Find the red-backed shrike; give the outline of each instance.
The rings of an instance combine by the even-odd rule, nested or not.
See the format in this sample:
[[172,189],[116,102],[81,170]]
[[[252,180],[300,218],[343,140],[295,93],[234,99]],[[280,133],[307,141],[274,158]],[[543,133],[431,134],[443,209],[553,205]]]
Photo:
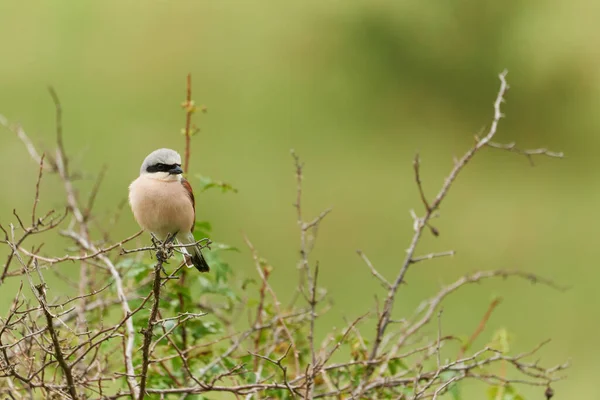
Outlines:
[[[181,156],[174,150],[163,148],[150,153],[143,162],[140,171],[140,176],[129,185],[129,200],[135,219],[142,228],[154,234],[159,239],[163,241],[169,237],[175,237],[182,244],[196,243],[192,232],[195,221],[195,201],[192,189],[188,181],[182,177]],[[198,245],[186,247],[190,256],[185,258],[188,267],[194,266],[201,272],[210,271]]]

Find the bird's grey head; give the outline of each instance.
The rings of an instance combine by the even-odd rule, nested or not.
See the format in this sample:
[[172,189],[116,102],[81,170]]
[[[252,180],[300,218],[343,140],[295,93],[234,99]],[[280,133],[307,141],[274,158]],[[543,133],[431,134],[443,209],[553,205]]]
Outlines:
[[161,180],[179,180],[183,171],[181,168],[181,157],[177,152],[171,149],[163,148],[154,151],[147,156],[143,162],[140,171],[140,175],[147,175],[153,178]]

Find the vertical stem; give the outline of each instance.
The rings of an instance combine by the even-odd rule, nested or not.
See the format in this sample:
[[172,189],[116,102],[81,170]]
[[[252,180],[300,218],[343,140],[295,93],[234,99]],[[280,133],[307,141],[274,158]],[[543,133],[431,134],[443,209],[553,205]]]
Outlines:
[[[187,350],[187,331],[184,322],[181,326],[181,330],[182,348]],[[178,293],[179,309],[180,307],[179,313],[185,313],[185,299],[182,293]],[[185,283],[187,271],[184,267],[181,272],[181,276],[179,282],[180,287],[185,287]]]
[[157,319],[159,307],[161,280],[160,275],[162,268],[162,258],[157,256],[158,261],[157,262],[154,269],[153,294],[154,299],[150,315],[147,326],[143,331],[144,341],[143,339],[142,354],[142,368],[139,395],[138,399],[143,400],[145,396],[145,392],[147,380],[147,374],[150,361],[150,347],[152,339],[153,328]]
[[[190,150],[191,144],[191,119],[193,111],[191,96],[192,94],[192,90],[191,73],[188,73],[187,77],[185,111],[186,109],[185,136],[184,170],[187,175],[189,169],[189,161],[191,149]],[[183,349],[187,349],[187,331],[184,323],[183,325],[182,323],[181,330],[182,345]],[[180,313],[185,312],[185,300],[183,295],[179,292],[178,296],[180,311]],[[187,272],[185,268],[182,271],[180,281],[179,280],[180,287],[185,287],[186,274]]]
[[193,111],[191,96],[192,91],[191,76],[191,72],[187,76],[187,86],[185,107],[186,111],[185,139],[184,171],[186,174],[189,170],[190,146],[191,132],[190,134],[191,119]]

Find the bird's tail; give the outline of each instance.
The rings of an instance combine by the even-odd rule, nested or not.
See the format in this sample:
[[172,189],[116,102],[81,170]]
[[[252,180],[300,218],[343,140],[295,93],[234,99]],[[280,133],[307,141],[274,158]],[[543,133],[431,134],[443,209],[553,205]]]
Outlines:
[[[202,254],[199,246],[195,245],[196,246],[191,246],[182,248],[185,254],[184,258],[187,266],[190,267],[194,266],[201,272],[208,272],[210,269],[207,263]],[[192,233],[188,233],[190,234],[181,237],[182,244],[187,244],[194,243],[195,239]]]

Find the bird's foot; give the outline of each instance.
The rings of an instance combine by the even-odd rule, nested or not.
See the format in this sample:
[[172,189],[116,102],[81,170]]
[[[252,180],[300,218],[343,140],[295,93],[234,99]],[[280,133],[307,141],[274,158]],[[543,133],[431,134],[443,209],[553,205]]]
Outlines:
[[171,249],[160,247],[156,252],[156,256],[157,260],[161,263],[167,263],[168,265],[168,259],[172,256],[173,252]]
[[171,234],[168,234],[166,240],[165,238],[165,243],[173,243],[175,239],[177,234],[178,234],[178,231],[175,232]]
[[162,243],[156,236],[154,233],[151,233],[151,240],[154,247],[156,248],[160,247],[160,246]]

